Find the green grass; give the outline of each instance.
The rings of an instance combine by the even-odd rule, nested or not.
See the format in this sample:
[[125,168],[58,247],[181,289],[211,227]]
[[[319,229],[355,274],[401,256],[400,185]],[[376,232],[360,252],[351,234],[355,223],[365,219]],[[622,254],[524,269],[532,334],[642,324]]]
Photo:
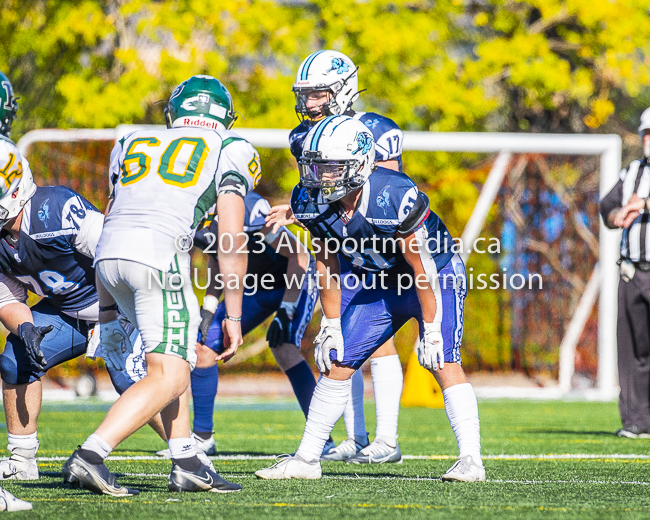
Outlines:
[[[324,479],[317,481],[258,481],[253,475],[255,470],[269,465],[269,460],[216,460],[217,470],[245,487],[240,494],[206,494],[179,495],[167,492],[166,477],[171,465],[167,460],[144,460],[108,461],[109,468],[123,475],[119,482],[142,491],[139,496],[119,500],[61,486],[60,470],[63,461],[39,461],[42,479],[32,482],[6,482],[2,485],[21,498],[32,500],[34,512],[13,514],[12,518],[65,518],[186,519],[347,518],[419,518],[470,519],[583,518],[591,520],[622,517],[650,518],[650,459],[635,455],[650,455],[650,440],[621,439],[612,434],[620,426],[616,403],[501,401],[481,401],[480,405],[483,450],[488,482],[476,484],[449,484],[437,480],[451,464],[457,452],[456,443],[443,410],[401,409],[399,443],[404,454],[431,457],[406,460],[401,464],[366,467],[332,463],[323,464]],[[274,455],[296,450],[305,422],[294,403],[239,404],[219,405],[215,413],[215,434],[220,454]],[[107,405],[44,405],[39,425],[40,457],[67,457],[103,419]],[[165,447],[150,429],[141,430],[112,453],[117,456],[148,456]],[[602,455],[597,458],[535,457],[544,454]],[[370,401],[366,407],[368,429],[374,431],[374,409]],[[345,431],[339,423],[333,436],[340,441]],[[533,455],[525,460],[514,456]]]

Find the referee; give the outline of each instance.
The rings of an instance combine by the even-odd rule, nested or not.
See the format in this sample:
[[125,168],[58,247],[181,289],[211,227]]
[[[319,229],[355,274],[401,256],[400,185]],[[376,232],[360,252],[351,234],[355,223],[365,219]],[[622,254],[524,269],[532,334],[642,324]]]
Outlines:
[[620,173],[620,179],[614,187],[600,202],[600,213],[607,227],[614,229],[623,228],[620,250],[620,279],[618,294],[618,318],[617,329],[619,382],[621,387],[619,406],[623,427],[615,433],[620,436],[631,438],[650,438],[650,203],[650,167],[647,162],[650,155],[650,107],[642,113],[639,129],[643,148],[643,158],[634,161]]

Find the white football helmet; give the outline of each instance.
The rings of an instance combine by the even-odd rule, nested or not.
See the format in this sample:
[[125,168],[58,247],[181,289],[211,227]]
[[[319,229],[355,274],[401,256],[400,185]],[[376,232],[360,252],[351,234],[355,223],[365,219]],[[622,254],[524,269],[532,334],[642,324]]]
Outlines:
[[330,116],[316,124],[308,133],[303,144],[303,152],[298,162],[300,170],[300,185],[308,190],[319,189],[324,203],[332,203],[362,186],[375,168],[375,146],[372,134],[363,123],[348,116]]
[[2,175],[0,179],[0,229],[6,225],[7,221],[17,216],[23,208],[26,203],[34,194],[36,190],[29,164],[19,155],[15,158],[16,164],[10,168],[12,170],[6,176]]
[[[296,104],[295,109],[297,114],[313,119],[322,113],[326,115],[341,115],[351,108],[352,104],[358,93],[358,81],[357,68],[349,57],[337,51],[329,50],[321,50],[310,55],[302,62],[297,72],[295,82],[292,88],[296,98]],[[317,108],[307,109],[307,93],[315,91],[326,91],[331,93],[331,98],[329,102]]]

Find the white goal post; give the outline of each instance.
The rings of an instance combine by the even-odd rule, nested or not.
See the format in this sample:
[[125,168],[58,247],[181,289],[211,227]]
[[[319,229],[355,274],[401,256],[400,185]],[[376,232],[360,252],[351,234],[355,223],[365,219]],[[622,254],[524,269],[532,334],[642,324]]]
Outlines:
[[[534,153],[564,155],[592,155],[600,157],[600,196],[604,196],[616,183],[621,166],[621,138],[616,135],[559,134],[477,133],[472,132],[454,133],[412,132],[406,131],[404,142],[404,151],[479,153],[495,153],[499,154],[482,189],[476,205],[462,235],[463,243],[468,244],[478,237],[507,172],[510,153]],[[620,234],[608,229],[599,222],[599,262],[595,267],[565,334],[560,350],[559,386],[546,388],[496,388],[477,390],[478,396],[493,397],[562,398],[571,394],[571,379],[574,370],[575,348],[595,301],[599,296],[598,323],[598,361],[597,388],[580,392],[580,396],[587,399],[610,400],[616,397],[618,392],[617,373],[616,328],[618,272],[617,264]],[[66,142],[90,140],[97,141],[115,141],[134,130],[146,128],[164,128],[156,126],[121,125],[114,129],[33,130],[22,137],[17,144],[22,154],[28,156],[30,145],[39,142]],[[258,148],[288,148],[289,130],[236,128],[237,132]]]

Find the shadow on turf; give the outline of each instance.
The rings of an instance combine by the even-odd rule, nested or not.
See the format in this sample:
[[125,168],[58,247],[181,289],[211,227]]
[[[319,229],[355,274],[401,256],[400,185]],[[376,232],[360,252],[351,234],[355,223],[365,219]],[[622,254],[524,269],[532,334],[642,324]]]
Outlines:
[[579,435],[586,435],[609,436],[616,436],[616,433],[613,431],[595,431],[573,430],[551,430],[532,429],[528,430],[522,430],[523,433],[540,434],[556,434]]
[[[41,471],[40,475],[58,479],[54,482],[48,482],[38,481],[32,482],[26,481],[22,483],[22,487],[40,489],[67,489],[73,492],[87,493],[87,490],[80,490],[77,488],[73,488],[67,484],[62,483],[62,472],[45,472]],[[126,486],[135,488],[142,492],[149,491],[160,491],[160,486],[158,486],[143,482],[140,480],[135,484]],[[115,473],[116,477],[123,479],[128,479],[128,477],[120,473]],[[123,482],[119,483],[123,485],[127,485]]]

